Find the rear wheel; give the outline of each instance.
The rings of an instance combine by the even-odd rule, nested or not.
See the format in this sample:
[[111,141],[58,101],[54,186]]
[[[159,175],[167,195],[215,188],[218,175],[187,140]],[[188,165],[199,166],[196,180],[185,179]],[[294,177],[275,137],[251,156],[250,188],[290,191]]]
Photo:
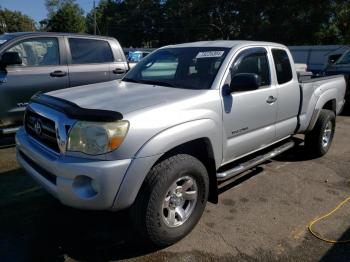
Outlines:
[[185,236],[192,230],[199,220],[204,210],[208,198],[209,186],[208,174],[204,165],[197,159],[189,155],[181,154],[170,157],[162,161],[153,167],[147,176],[131,210],[131,217],[137,229],[141,235],[152,243],[157,246],[165,246],[173,244]]
[[331,145],[333,139],[335,128],[335,115],[333,111],[329,110],[322,109],[318,119],[313,130],[305,135],[305,145],[313,156],[318,157],[322,156],[327,153]]

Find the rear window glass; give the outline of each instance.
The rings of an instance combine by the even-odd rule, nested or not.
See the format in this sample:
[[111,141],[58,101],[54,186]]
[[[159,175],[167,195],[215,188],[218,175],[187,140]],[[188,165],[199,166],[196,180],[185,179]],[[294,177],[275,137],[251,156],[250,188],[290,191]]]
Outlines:
[[111,62],[114,60],[112,52],[110,47],[107,41],[90,39],[74,38],[70,38],[69,43],[71,54],[72,60],[72,64],[81,64],[98,63],[102,63]]
[[288,82],[293,79],[292,78],[292,71],[288,55],[286,51],[278,49],[273,49],[272,52],[277,76],[278,84],[282,84]]

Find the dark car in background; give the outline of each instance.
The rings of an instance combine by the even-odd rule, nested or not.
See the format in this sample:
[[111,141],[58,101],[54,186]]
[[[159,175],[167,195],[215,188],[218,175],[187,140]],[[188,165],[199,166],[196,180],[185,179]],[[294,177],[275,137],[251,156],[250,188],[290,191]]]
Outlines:
[[15,132],[22,123],[23,114],[27,104],[31,96],[38,92],[46,92],[70,87],[114,80],[119,79],[128,71],[129,67],[122,49],[119,43],[116,39],[109,37],[95,36],[63,33],[31,32],[29,33],[11,33],[0,35],[0,135],[7,134]]
[[350,95],[349,81],[350,77],[350,49],[343,54],[336,60],[335,61],[329,60],[329,64],[326,67],[324,73],[326,75],[334,75],[343,74],[345,77],[347,81],[347,85],[346,96],[347,100],[349,99]]
[[146,51],[132,51],[128,52],[128,61],[129,65],[131,68],[133,67],[145,57],[151,53],[152,52]]

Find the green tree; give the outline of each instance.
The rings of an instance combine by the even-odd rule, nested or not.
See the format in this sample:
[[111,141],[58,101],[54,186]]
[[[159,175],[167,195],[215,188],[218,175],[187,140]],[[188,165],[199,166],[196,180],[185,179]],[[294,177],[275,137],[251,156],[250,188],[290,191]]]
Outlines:
[[328,6],[329,11],[329,15],[328,20],[321,25],[321,30],[318,31],[316,36],[319,43],[328,44],[335,44],[333,43],[342,44],[350,44],[350,0],[337,0],[335,1],[330,1],[329,8]]
[[25,15],[18,11],[11,11],[7,9],[2,9],[0,6],[0,33],[9,32],[15,32],[34,31],[36,30],[35,25],[35,21],[26,15]]
[[[98,5],[87,14],[86,19],[86,30],[89,34],[93,34],[94,32],[94,12],[96,12],[97,30],[97,34],[104,35],[108,35],[108,31],[107,26],[108,28],[108,22],[111,18],[111,14],[109,14],[108,13],[108,8],[112,8],[115,6],[109,1],[105,0],[101,0]],[[104,15],[108,14],[107,16]]]
[[77,3],[73,0],[51,1],[51,0],[46,3],[49,13],[47,23],[47,27],[48,31],[61,32],[65,32],[80,33],[85,32],[85,19],[83,11]]
[[[231,1],[223,0],[141,0],[101,0],[95,10],[96,12],[98,33],[116,37],[125,46],[142,47],[158,47],[167,44],[202,40],[225,39],[236,39],[261,40],[279,42],[289,45],[318,44],[348,44],[350,40],[350,0],[312,0],[308,1],[300,0],[268,0],[262,1],[240,0]],[[94,9],[86,16],[87,32],[93,33],[93,19]],[[65,0],[49,0],[59,2]]]

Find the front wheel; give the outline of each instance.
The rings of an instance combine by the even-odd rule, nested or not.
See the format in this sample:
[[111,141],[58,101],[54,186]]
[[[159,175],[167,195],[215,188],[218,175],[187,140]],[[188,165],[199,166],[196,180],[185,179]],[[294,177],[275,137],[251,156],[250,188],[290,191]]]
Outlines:
[[335,115],[333,111],[329,110],[322,109],[320,113],[319,117],[312,131],[305,135],[305,145],[313,156],[318,157],[325,155],[328,151],[332,143],[335,130]]
[[204,210],[208,198],[209,184],[208,174],[204,165],[197,159],[192,156],[184,154],[180,154],[171,157],[160,162],[153,167],[147,176],[131,210],[131,217],[140,234],[156,246],[165,246],[173,244],[185,236],[192,230],[199,220]]

